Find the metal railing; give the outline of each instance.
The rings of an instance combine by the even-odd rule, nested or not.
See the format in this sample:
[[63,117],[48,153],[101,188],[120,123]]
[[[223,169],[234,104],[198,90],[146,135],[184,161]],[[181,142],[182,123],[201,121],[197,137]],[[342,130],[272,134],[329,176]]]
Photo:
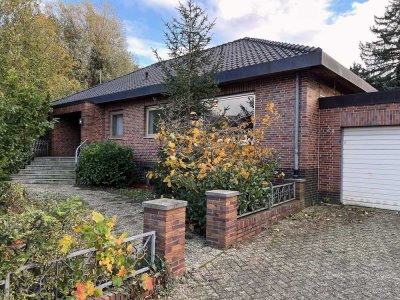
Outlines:
[[[90,248],[77,251],[70,254],[65,258],[50,261],[44,265],[32,264],[28,264],[19,268],[14,272],[7,273],[5,280],[0,280],[0,298],[5,300],[18,299],[18,295],[28,294],[35,299],[69,299],[65,292],[74,287],[77,281],[82,280],[82,275],[88,272],[95,275],[96,279],[94,283],[97,288],[106,288],[112,286],[112,282],[110,278],[105,277],[104,273],[100,270],[96,256],[96,248]],[[132,253],[128,256],[131,260],[132,264],[136,271],[134,275],[130,274],[124,277],[125,280],[133,276],[141,274],[150,270],[150,266],[154,264],[155,256],[155,231],[145,233],[129,237],[124,239],[123,243],[132,245]],[[9,297],[17,295],[15,299]],[[80,270],[77,275],[76,270]]]
[[49,142],[48,140],[43,138],[39,138],[39,139],[35,141],[33,152],[33,154],[35,157],[44,156],[48,156],[49,152]]
[[[295,182],[290,182],[292,183],[289,183],[273,186],[272,185],[272,190],[270,198],[270,203],[269,205],[271,208],[275,206],[295,199],[296,198],[295,191]],[[265,189],[271,189],[271,187]]]
[[295,181],[290,183],[276,185],[270,186],[272,187],[263,188],[263,193],[256,198],[253,194],[251,197],[255,199],[250,199],[250,193],[240,193],[238,201],[238,216],[241,217],[261,211],[270,209],[276,206],[290,201],[295,200],[296,196],[295,189]]
[[79,157],[82,149],[84,145],[88,143],[88,141],[86,138],[84,141],[80,143],[80,145],[76,148],[75,153],[75,166],[78,167],[79,163]]

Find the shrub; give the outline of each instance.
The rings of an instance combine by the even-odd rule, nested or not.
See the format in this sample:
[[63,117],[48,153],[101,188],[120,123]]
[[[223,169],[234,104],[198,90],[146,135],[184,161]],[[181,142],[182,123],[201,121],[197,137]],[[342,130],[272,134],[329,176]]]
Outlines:
[[103,141],[101,142],[94,142],[84,147],[81,154],[78,175],[81,183],[90,185],[101,186],[123,186],[127,184],[132,180],[133,176],[134,163],[133,162],[133,152],[131,148],[122,146],[117,143],[110,141]]
[[[119,287],[124,284],[138,293],[152,289],[157,280],[162,284],[166,279],[166,272],[165,263],[158,257],[155,265],[150,265],[150,273],[144,273],[139,277],[135,275],[135,270],[148,265],[148,258],[138,253],[138,260],[134,260],[132,256],[136,246],[133,242],[123,243],[126,233],[117,236],[113,231],[116,219],[107,217],[95,212],[90,213],[83,201],[76,197],[70,197],[62,200],[49,198],[39,199],[31,198],[24,190],[22,186],[5,183],[0,183],[0,204],[2,208],[0,212],[0,280],[5,279],[8,272],[13,272],[10,288],[10,299],[53,299],[56,286],[59,298],[74,299],[87,299],[92,296],[100,296],[103,291],[99,288],[95,288],[95,285],[111,279],[114,287]],[[48,262],[65,257],[73,249],[91,248],[96,247],[95,259],[85,255],[67,259],[56,266]],[[29,270],[16,272],[17,269],[28,264],[34,264],[38,266]],[[5,297],[2,289],[0,289],[0,300]],[[43,285],[39,291],[38,287],[39,280]],[[87,265],[83,269],[84,260]],[[46,274],[45,280],[41,277]]]
[[[253,210],[263,206],[262,199],[266,199],[263,195],[263,185],[269,185],[273,177],[277,164],[277,160],[274,150],[265,146],[262,142],[264,138],[264,129],[269,123],[272,118],[276,116],[274,106],[270,103],[267,108],[268,113],[258,124],[264,124],[253,129],[246,122],[238,127],[229,127],[226,122],[219,128],[214,126],[202,124],[198,121],[192,121],[191,125],[183,130],[181,125],[175,126],[160,124],[160,131],[157,137],[161,143],[159,154],[159,161],[155,170],[149,173],[148,176],[155,179],[158,192],[165,195],[188,201],[187,215],[189,222],[198,225],[200,229],[204,226],[206,212],[205,191],[215,189],[237,190],[248,195],[248,197],[239,199],[239,212],[241,213]],[[258,118],[253,118],[252,123],[256,122]]]
[[71,231],[71,226],[79,223],[85,220],[86,211],[84,202],[80,199],[76,197],[72,197],[57,201],[51,198],[39,200],[31,198],[20,185],[2,183],[0,187],[0,204],[2,208],[0,211],[0,258],[2,262],[0,265],[0,279],[4,279],[6,274],[13,271],[27,263],[44,263],[59,256],[58,245],[58,241],[66,232]]

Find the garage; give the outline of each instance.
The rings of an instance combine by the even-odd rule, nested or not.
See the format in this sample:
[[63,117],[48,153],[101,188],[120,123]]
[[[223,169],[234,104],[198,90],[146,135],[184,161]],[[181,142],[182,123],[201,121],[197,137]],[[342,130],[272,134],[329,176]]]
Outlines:
[[400,126],[378,126],[374,127],[344,128],[342,140],[342,184],[341,199],[344,204],[366,206],[394,210],[400,210]]

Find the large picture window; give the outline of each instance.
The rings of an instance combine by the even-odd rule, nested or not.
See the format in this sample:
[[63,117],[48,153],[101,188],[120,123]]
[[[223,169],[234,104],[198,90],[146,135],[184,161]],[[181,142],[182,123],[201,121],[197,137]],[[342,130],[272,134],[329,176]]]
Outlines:
[[122,137],[123,135],[123,116],[122,112],[115,112],[111,113],[111,137],[116,138]]
[[244,122],[251,123],[251,119],[255,113],[254,108],[254,104],[255,98],[254,94],[248,93],[250,94],[241,94],[228,96],[218,97],[216,100],[216,105],[213,111],[214,116],[218,117],[224,115],[226,116],[231,126],[238,126]]
[[152,107],[148,107],[146,110],[146,136],[149,137],[155,137],[158,131],[158,124],[159,122],[162,109],[158,106],[154,106]]

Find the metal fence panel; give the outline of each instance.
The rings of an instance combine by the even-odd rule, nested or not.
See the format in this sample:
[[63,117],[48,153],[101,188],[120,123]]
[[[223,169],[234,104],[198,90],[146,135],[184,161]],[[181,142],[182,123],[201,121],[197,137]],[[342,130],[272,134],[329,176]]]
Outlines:
[[[0,299],[10,300],[13,294],[29,293],[36,299],[67,299],[63,287],[70,287],[75,285],[75,283],[81,279],[82,274],[87,273],[95,274],[96,280],[95,285],[99,288],[106,288],[112,285],[111,279],[106,277],[99,269],[96,257],[96,248],[84,249],[69,254],[66,258],[50,261],[46,265],[28,264],[19,268],[14,272],[8,273],[5,279],[0,281]],[[155,231],[148,232],[123,239],[125,244],[130,244],[134,247],[129,257],[136,270],[135,276],[148,271],[155,260]],[[81,270],[81,275],[74,272],[78,269]],[[13,291],[14,286],[19,288],[19,290]],[[133,275],[127,275],[126,280]]]
[[238,216],[241,217],[261,211],[270,209],[275,206],[286,202],[294,200],[296,198],[295,191],[295,182],[277,185],[276,185],[263,189],[263,193],[260,195],[251,195],[248,193],[243,193],[239,194],[238,203]]

